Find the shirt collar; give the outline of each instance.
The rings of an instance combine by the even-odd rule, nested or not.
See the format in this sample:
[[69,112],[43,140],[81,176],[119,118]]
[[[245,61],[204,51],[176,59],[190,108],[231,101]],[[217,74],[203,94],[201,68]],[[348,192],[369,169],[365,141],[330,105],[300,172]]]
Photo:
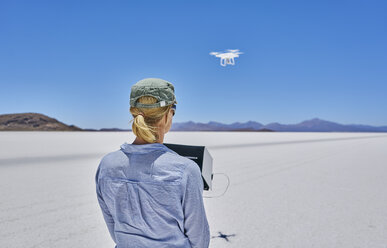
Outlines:
[[139,144],[130,144],[126,142],[120,146],[121,150],[126,153],[147,153],[151,151],[158,150],[165,150],[169,149],[163,144],[159,143],[152,143],[137,145]]

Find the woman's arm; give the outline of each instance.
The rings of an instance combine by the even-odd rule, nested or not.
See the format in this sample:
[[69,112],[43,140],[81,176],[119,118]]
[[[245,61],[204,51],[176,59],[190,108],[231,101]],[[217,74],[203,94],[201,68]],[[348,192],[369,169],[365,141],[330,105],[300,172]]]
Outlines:
[[192,248],[206,248],[209,246],[210,238],[210,232],[204,206],[202,192],[203,194],[203,182],[200,169],[198,165],[193,161],[187,167],[184,172],[182,180],[183,189],[183,193],[182,204],[184,216],[184,228],[185,234],[188,238],[191,244]]
[[97,197],[99,205],[102,211],[104,219],[108,228],[110,235],[114,241],[117,244],[114,232],[114,220],[105,202],[103,199],[101,191],[99,185],[99,175],[100,167],[98,167],[95,178],[96,188]]

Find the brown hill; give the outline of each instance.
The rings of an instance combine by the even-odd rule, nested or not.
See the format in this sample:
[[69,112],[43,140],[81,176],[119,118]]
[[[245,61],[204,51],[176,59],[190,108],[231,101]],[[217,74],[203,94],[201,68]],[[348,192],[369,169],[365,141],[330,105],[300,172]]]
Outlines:
[[73,125],[67,125],[53,118],[51,118],[42,114],[34,113],[21,113],[17,114],[6,114],[0,115],[0,131],[81,131],[82,129]]

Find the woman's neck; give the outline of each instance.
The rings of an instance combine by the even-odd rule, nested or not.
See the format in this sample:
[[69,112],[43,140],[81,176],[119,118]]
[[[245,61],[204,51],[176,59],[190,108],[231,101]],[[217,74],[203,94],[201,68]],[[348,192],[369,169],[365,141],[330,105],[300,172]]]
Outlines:
[[[141,138],[140,137],[136,137],[136,138],[133,142],[132,144],[139,145],[146,144],[150,144]],[[155,143],[158,143],[163,144],[164,134],[159,134],[159,136],[158,141],[157,139]]]

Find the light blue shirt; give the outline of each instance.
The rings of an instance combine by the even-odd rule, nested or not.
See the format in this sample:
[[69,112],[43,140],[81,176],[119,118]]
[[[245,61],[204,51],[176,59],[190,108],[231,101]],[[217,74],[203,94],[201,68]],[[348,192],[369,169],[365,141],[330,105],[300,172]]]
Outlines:
[[124,143],[119,150],[106,154],[102,159],[98,167],[95,177],[97,198],[110,234],[116,244],[115,248],[208,248],[210,240],[210,232],[202,197],[203,189],[203,183],[199,166],[193,161],[178,154],[161,143],[154,143],[139,145]]

